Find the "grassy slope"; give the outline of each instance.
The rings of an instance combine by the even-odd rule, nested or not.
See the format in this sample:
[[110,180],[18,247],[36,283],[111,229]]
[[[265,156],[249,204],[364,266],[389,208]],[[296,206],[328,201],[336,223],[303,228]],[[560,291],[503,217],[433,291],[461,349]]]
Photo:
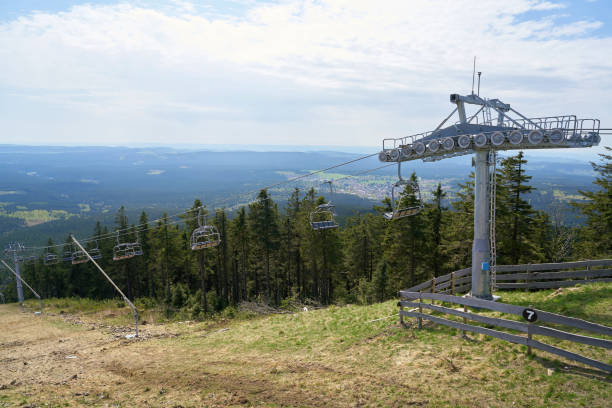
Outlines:
[[[394,318],[372,321],[396,313],[395,300],[370,306],[337,307],[288,315],[276,315],[246,320],[227,320],[199,323],[173,323],[162,326],[145,326],[145,330],[172,333],[180,336],[154,338],[140,342],[128,342],[115,339],[102,329],[92,330],[64,323],[58,316],[44,316],[43,323],[50,334],[30,333],[28,323],[40,325],[31,315],[21,315],[21,320],[15,321],[15,307],[0,307],[0,328],[7,323],[19,327],[10,335],[2,330],[0,343],[9,346],[9,372],[24,372],[24,384],[1,391],[0,405],[49,402],[56,405],[178,406],[375,406],[488,407],[523,406],[538,407],[607,406],[612,398],[612,377],[542,352],[532,357],[526,356],[524,347],[479,335],[471,335],[472,341],[459,339],[453,329],[429,324],[422,330],[402,329]],[[612,325],[612,284],[599,284],[563,290],[561,294],[552,297],[552,291],[502,293],[502,301],[525,305]],[[48,378],[36,368],[36,358],[25,369],[8,340],[18,335],[31,351],[38,346],[59,347],[57,337],[71,338],[83,349],[82,359],[62,363],[82,372],[77,379],[58,388],[52,375]],[[550,344],[556,344],[612,364],[612,352],[574,344],[546,339]],[[93,313],[83,319],[91,321],[108,318],[128,322],[127,310],[123,309]],[[64,378],[73,372],[66,368]]]

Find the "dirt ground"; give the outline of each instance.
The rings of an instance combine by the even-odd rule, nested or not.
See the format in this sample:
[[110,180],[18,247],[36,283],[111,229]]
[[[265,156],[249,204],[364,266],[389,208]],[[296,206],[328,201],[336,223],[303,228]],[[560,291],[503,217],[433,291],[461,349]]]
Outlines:
[[255,406],[278,407],[351,407],[379,406],[386,407],[424,406],[433,407],[606,406],[611,394],[612,380],[601,373],[564,362],[562,366],[546,357],[527,358],[518,346],[484,338],[462,341],[448,331],[434,327],[421,331],[400,328],[395,319],[373,320],[395,312],[394,302],[376,306],[336,308],[292,315],[270,316],[245,321],[183,322],[142,326],[140,339],[126,339],[134,327],[107,324],[120,312],[112,311],[86,316],[51,313],[35,315],[32,310],[24,311],[14,305],[0,305],[0,407],[64,407],[87,406],[110,407],[200,407]]

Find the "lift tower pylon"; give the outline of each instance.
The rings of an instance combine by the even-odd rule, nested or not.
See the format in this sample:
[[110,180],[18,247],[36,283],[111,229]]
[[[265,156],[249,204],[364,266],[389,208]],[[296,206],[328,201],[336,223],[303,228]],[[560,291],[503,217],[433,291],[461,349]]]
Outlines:
[[[474,153],[475,178],[474,197],[474,232],[472,250],[472,296],[484,299],[492,299],[491,275],[495,270],[489,272],[490,256],[490,187],[489,159],[490,153],[502,150],[549,149],[591,147],[600,144],[600,121],[596,119],[580,119],[573,115],[565,115],[531,118],[526,117],[498,99],[487,99],[473,93],[469,95],[450,94],[450,101],[456,107],[434,130],[399,138],[383,139],[383,148],[379,155],[380,162],[397,162],[417,160],[435,161]],[[466,105],[474,105],[478,108],[472,115],[467,116]],[[443,127],[456,113],[459,120],[453,124]]]
[[19,253],[25,250],[24,246],[21,243],[16,242],[8,244],[4,251],[6,255],[12,255],[14,263],[14,269],[17,276],[16,283],[18,302],[22,305],[24,304],[24,300],[23,289],[20,274],[19,263],[21,259]]

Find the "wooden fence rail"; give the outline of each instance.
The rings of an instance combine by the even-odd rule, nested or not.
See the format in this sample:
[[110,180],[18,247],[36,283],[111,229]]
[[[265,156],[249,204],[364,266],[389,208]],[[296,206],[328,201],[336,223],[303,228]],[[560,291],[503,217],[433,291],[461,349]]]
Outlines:
[[[496,289],[535,289],[558,288],[590,283],[605,282],[612,282],[612,268],[602,269],[591,269],[599,267],[612,267],[612,259],[591,260],[557,263],[508,265],[496,265]],[[407,291],[428,293],[455,294],[468,293],[471,289],[471,268],[466,268],[433,278],[405,290]]]
[[[566,326],[607,336],[612,337],[612,327],[607,326],[557,314],[531,308],[467,297],[468,298],[437,293],[418,292],[407,290],[400,292],[400,320],[403,324],[403,317],[415,317],[419,323],[424,319],[461,330],[484,334],[514,343],[526,345],[529,351],[534,348],[595,367],[605,371],[612,372],[612,365],[532,339],[532,335],[540,335],[612,350],[612,340],[573,333],[541,325],[541,323],[549,323]],[[522,316],[525,321],[510,320],[501,318],[486,316],[468,311],[466,307],[471,307]],[[515,331],[526,333],[527,337],[482,326],[467,323],[468,320]],[[463,311],[439,305],[433,305],[434,300],[464,305]],[[457,317],[463,318],[463,322],[451,320],[424,312],[424,309]],[[424,303],[425,298],[433,301],[431,303]],[[404,310],[405,306],[413,309]]]
[[579,284],[585,284],[603,282],[612,282],[612,268],[596,269],[591,268],[608,267],[612,266],[612,259],[605,259],[603,260],[593,260],[559,263],[537,264],[509,265],[498,265],[496,268],[496,285],[497,289],[536,289],[557,288],[573,286]]

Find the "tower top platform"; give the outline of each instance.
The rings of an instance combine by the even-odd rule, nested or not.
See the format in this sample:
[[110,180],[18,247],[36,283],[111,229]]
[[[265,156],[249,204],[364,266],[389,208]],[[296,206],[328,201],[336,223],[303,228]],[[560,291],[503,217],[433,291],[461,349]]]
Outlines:
[[[566,115],[530,118],[520,113],[498,99],[486,99],[474,94],[468,95],[450,94],[450,102],[457,106],[434,130],[399,138],[383,139],[383,148],[379,155],[379,160],[383,162],[395,162],[416,160],[433,161],[474,153],[478,151],[571,148],[591,147],[600,144],[600,121],[596,119],[582,119],[570,114]],[[472,116],[466,116],[465,104],[480,106]],[[456,113],[459,120],[452,124],[447,124]]]

